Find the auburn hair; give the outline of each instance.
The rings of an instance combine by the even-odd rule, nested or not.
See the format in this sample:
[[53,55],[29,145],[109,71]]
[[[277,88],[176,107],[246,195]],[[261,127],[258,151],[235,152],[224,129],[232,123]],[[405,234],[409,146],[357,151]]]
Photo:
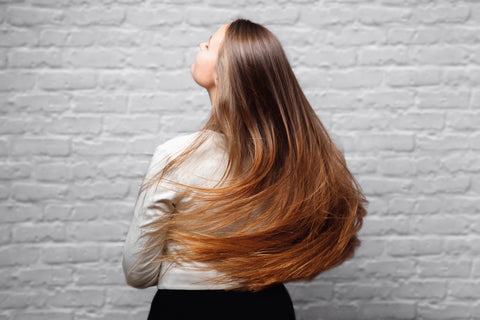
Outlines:
[[[229,24],[220,48],[216,67],[218,76],[217,94],[213,96],[211,115],[196,140],[178,156],[169,160],[166,166],[141,186],[139,193],[160,183],[182,191],[192,197],[191,204],[176,208],[173,214],[161,216],[145,230],[148,245],[144,250],[151,253],[168,244],[176,244],[175,250],[167,250],[158,259],[181,264],[187,261],[199,262],[207,268],[217,270],[221,276],[207,281],[226,284],[237,283],[231,289],[256,291],[273,284],[296,280],[311,280],[320,273],[339,265],[351,257],[360,243],[357,233],[361,227],[367,202],[358,183],[347,167],[344,157],[332,140],[302,91],[281,45],[276,36],[263,26],[244,19],[237,19]],[[182,165],[207,139],[209,130],[223,134],[228,158],[227,168],[218,184],[211,188],[190,186],[168,179],[168,175]]]

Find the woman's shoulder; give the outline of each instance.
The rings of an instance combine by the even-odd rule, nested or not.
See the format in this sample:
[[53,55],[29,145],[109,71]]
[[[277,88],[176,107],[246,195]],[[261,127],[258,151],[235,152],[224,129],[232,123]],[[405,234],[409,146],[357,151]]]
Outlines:
[[205,142],[201,145],[199,149],[202,149],[215,147],[219,147],[223,148],[224,144],[224,139],[223,134],[208,129],[204,131],[197,131],[192,133],[184,134],[179,135],[169,139],[164,142],[156,146],[156,151],[160,151],[164,153],[170,154],[174,154],[182,151],[193,143],[202,133],[205,134]]

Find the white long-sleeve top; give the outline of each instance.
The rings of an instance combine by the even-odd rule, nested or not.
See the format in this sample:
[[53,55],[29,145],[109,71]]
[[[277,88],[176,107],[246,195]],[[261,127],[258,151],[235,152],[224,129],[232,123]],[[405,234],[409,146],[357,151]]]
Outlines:
[[[140,237],[143,231],[142,226],[152,221],[159,215],[167,215],[172,213],[176,204],[189,199],[178,192],[164,188],[160,185],[156,188],[150,188],[139,195],[135,205],[134,216],[125,241],[123,253],[123,268],[127,283],[135,288],[144,288],[156,285],[160,289],[226,289],[224,285],[205,283],[200,281],[219,276],[215,270],[205,271],[194,270],[189,267],[195,266],[195,263],[185,264],[181,267],[173,264],[155,262],[165,248],[158,248],[151,257],[142,252],[145,246],[145,239]],[[208,130],[209,137],[191,156],[180,168],[175,170],[168,178],[185,184],[194,186],[213,187],[222,176],[226,168],[227,158],[223,134]],[[169,140],[156,148],[144,179],[147,179],[159,171],[167,164],[168,160],[181,152],[198,136],[199,132],[181,136]],[[157,201],[155,208],[149,207]],[[145,194],[145,200],[142,204],[142,199]],[[159,279],[160,274],[164,275]]]

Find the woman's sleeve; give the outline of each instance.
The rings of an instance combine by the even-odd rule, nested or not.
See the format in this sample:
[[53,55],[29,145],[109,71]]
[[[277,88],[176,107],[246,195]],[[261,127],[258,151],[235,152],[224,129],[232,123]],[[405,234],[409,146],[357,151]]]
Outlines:
[[[133,220],[128,231],[123,250],[123,259],[122,263],[126,281],[129,285],[138,288],[146,288],[157,284],[162,263],[154,261],[162,254],[163,248],[159,247],[149,254],[145,253],[146,239],[141,237],[144,230],[141,228],[153,221],[160,215],[170,214],[174,209],[173,204],[176,196],[176,192],[164,189],[160,185],[156,188],[154,186],[144,191],[138,196],[135,204]],[[156,173],[164,167],[167,161],[167,154],[164,145],[160,145],[156,149],[145,176],[144,181]]]

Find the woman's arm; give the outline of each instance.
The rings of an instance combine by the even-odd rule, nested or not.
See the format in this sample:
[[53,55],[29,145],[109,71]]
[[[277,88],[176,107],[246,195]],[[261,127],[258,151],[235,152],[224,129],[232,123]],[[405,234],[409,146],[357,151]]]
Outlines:
[[[160,184],[157,188],[153,186],[140,194],[137,198],[135,206],[133,219],[128,232],[124,246],[123,253],[123,269],[127,283],[136,288],[146,288],[157,284],[159,275],[161,268],[161,263],[154,261],[162,254],[163,248],[157,248],[149,254],[145,253],[146,239],[141,237],[144,230],[141,228],[153,221],[160,215],[170,214],[174,210],[173,203],[177,194],[173,191],[162,189]],[[167,153],[165,149],[165,145],[160,145],[156,149],[145,176],[144,181],[159,171],[165,166],[167,158]]]

